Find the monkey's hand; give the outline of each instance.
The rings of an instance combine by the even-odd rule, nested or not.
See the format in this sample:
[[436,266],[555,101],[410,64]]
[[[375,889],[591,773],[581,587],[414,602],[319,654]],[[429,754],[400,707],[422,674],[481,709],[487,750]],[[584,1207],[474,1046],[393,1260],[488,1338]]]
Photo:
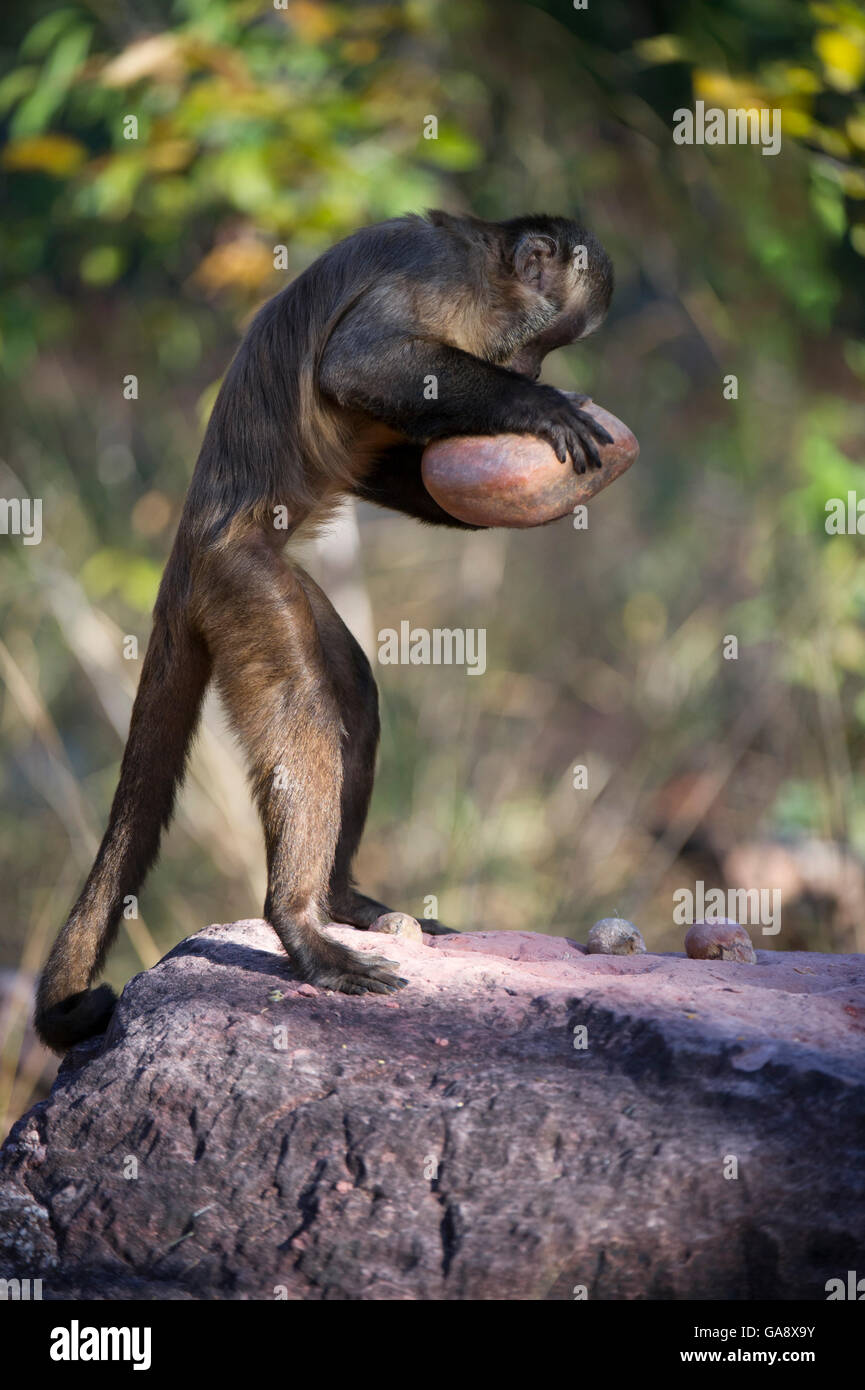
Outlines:
[[613,442],[612,436],[593,416],[580,407],[590,398],[576,394],[568,396],[552,387],[535,385],[530,395],[516,410],[525,422],[515,432],[534,434],[549,443],[560,461],[565,464],[569,453],[576,473],[586,473],[588,464],[597,469],[603,467],[595,441],[605,444]]

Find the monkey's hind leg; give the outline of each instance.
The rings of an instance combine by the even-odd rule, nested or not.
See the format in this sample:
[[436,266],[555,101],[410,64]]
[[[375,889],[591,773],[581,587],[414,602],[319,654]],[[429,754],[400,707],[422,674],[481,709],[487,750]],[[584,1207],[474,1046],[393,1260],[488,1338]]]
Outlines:
[[215,679],[249,760],[252,787],[264,830],[268,878],[265,913],[303,980],[348,993],[389,993],[407,983],[388,968],[396,962],[354,951],[320,932],[330,919],[328,911],[329,884],[340,830],[341,810],[343,721],[310,603],[298,575],[260,535],[252,534],[212,549],[206,557],[200,622],[213,658]]
[[324,593],[305,571],[296,568],[296,573],[307,597],[318,631],[319,642],[339,709],[342,713],[340,825],[328,890],[328,909],[332,920],[364,929],[372,925],[378,917],[391,911],[388,906],[357,891],[352,876],[352,864],[362,836],[372,792],[380,727],[376,687],[369,660]]
[[[388,906],[359,892],[354,884],[352,866],[363,832],[372,793],[380,728],[377,688],[370,664],[364,652],[325,594],[306,572],[296,568],[297,576],[308,598],[318,629],[320,642],[345,725],[342,750],[341,824],[330,881],[328,903],[331,920],[347,923],[363,930],[373,926],[377,918],[392,911]],[[434,919],[425,919],[421,924],[424,931],[434,935],[459,934]]]

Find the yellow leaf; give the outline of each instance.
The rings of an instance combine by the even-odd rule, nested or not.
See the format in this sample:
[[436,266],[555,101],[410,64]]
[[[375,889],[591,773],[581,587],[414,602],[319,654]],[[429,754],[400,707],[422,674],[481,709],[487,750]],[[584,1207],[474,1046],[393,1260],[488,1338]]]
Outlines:
[[789,106],[782,100],[780,107],[782,114],[782,128],[784,135],[799,139],[807,137],[811,132],[814,124],[811,115],[806,111],[797,106]]
[[374,61],[379,52],[379,45],[370,38],[359,38],[347,42],[342,46],[341,55],[348,62],[359,66],[363,66]]
[[133,42],[103,68],[101,76],[104,85],[114,88],[129,86],[145,77],[166,81],[175,81],[182,78],[185,68],[178,36],[166,33],[146,37]]
[[79,141],[67,135],[47,133],[43,135],[24,137],[8,143],[3,151],[3,164],[7,169],[40,171],[58,177],[67,177],[76,171],[87,158],[87,151]]
[[844,169],[839,172],[838,177],[845,194],[849,197],[856,199],[865,199],[865,173],[855,169]]
[[332,36],[339,29],[339,21],[333,7],[318,3],[313,0],[295,0],[287,6],[287,17],[295,30],[303,40],[309,43],[315,43]]
[[760,91],[748,82],[733,77],[723,72],[695,69],[693,81],[695,96],[709,104],[726,109],[759,109],[767,103]]
[[853,91],[859,86],[865,73],[865,41],[861,34],[837,30],[820,30],[814,38],[814,48],[823,65],[827,81],[839,91]]
[[859,107],[855,113],[848,117],[846,124],[847,135],[853,144],[861,149],[865,149],[865,107]]
[[195,144],[191,140],[177,138],[163,140],[155,143],[147,149],[147,165],[153,170],[160,173],[176,172],[186,168],[194,157],[196,150]]
[[212,293],[231,287],[237,287],[247,290],[256,290],[272,273],[274,268],[272,252],[261,243],[251,237],[242,237],[216,245],[208,254],[195,271],[194,279]]
[[637,41],[634,45],[634,50],[638,56],[647,62],[655,64],[666,64],[682,60],[685,56],[685,48],[682,40],[679,36],[671,34],[663,34]]
[[811,138],[815,140],[825,152],[833,158],[844,160],[849,154],[849,148],[844,133],[831,127],[820,126],[815,123],[811,132]]
[[813,94],[821,90],[821,83],[816,73],[807,68],[799,66],[791,66],[783,69],[783,76],[790,91],[802,94]]

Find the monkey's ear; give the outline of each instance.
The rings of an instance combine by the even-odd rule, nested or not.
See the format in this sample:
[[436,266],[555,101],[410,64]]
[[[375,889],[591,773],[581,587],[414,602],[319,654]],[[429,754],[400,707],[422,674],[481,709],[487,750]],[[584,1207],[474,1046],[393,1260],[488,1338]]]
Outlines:
[[518,241],[514,251],[513,263],[515,272],[520,279],[542,292],[558,248],[553,238],[540,233],[525,233]]

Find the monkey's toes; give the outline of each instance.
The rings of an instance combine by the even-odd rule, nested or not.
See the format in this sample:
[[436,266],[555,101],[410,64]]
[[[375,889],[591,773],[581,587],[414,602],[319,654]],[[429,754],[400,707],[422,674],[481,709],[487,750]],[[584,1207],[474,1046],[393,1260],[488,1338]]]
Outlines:
[[399,968],[399,961],[394,960],[376,955],[363,955],[358,955],[359,969],[359,973],[367,973],[368,966],[378,969]]
[[355,951],[345,948],[340,955],[315,983],[323,987],[350,994],[361,994],[366,992],[382,994],[392,993],[408,985],[408,980],[394,973],[393,967],[398,968],[400,962],[380,956]]
[[392,994],[405,987],[409,983],[406,978],[398,976],[387,970],[374,970],[367,974],[350,973],[338,976],[329,984],[330,988],[349,994],[375,993],[382,994]]

